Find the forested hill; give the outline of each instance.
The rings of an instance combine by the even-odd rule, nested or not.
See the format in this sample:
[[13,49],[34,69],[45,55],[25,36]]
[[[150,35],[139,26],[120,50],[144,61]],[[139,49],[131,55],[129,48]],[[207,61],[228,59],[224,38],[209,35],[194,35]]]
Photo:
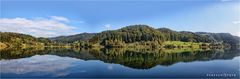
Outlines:
[[69,43],[78,42],[83,41],[81,42],[86,42],[94,36],[97,34],[95,33],[83,33],[79,34],[66,36],[62,36],[50,38],[49,39],[56,42],[61,43]]
[[239,44],[239,37],[224,33],[209,33],[199,32],[197,33],[185,31],[181,31],[179,32],[171,30],[167,28],[163,28],[155,29],[149,26],[145,25],[132,25],[116,30],[111,30],[102,32],[96,35],[92,38],[90,39],[90,43],[97,44],[95,43],[100,43],[100,44],[105,46],[110,45],[110,46],[115,45],[121,45],[129,43],[141,42],[154,41],[154,44],[161,44],[165,41],[174,41],[191,42],[195,42],[214,43],[219,43],[231,45],[235,45]]
[[0,32],[0,48],[8,47],[12,48],[23,47],[31,47],[35,46],[33,47],[39,46],[43,46],[47,43],[50,43],[51,41],[45,38],[36,38],[32,36],[24,34],[17,33],[7,32]]
[[[197,45],[204,44],[202,43],[213,44],[218,44],[231,46],[235,46],[240,44],[240,38],[236,36],[234,36],[228,33],[215,33],[199,32],[193,33],[195,32],[183,31],[174,31],[170,29],[166,28],[160,28],[156,29],[146,25],[131,25],[115,30],[110,30],[104,31],[100,33],[84,33],[73,35],[67,36],[63,36],[51,38],[37,38],[29,35],[16,33],[6,32],[0,32],[0,48],[5,46],[12,47],[33,46],[38,46],[42,45],[46,46],[53,45],[57,45],[68,44],[80,46],[116,46],[137,45],[154,45],[165,46],[162,44],[168,44],[179,43],[178,46],[181,44],[188,44],[185,42],[189,42],[189,44],[198,43]],[[173,41],[174,42],[169,42],[169,41]]]
[[229,45],[234,45],[238,44],[239,46],[240,42],[240,37],[231,35],[230,33],[215,33],[201,32],[196,32],[196,34],[203,35],[209,36],[208,37],[208,38],[213,40],[213,42],[222,43],[231,44]]

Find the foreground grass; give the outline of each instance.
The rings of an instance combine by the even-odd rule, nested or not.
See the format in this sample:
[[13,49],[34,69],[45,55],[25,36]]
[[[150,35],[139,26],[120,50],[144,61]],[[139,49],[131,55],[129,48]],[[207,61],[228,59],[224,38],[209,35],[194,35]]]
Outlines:
[[148,41],[144,42],[141,42],[127,43],[123,45],[117,45],[113,46],[115,45],[111,46],[114,48],[114,47],[118,47],[122,48],[120,47],[136,48],[208,48],[210,47],[210,43],[204,43],[200,42],[198,43],[194,42],[190,42],[174,41],[167,41],[160,43],[152,41]]
[[176,47],[181,48],[201,48],[203,46],[209,46],[210,44],[211,43],[206,43],[198,42],[200,43],[192,42],[188,42],[174,41],[167,41],[163,43],[163,47],[169,47],[170,46],[171,47],[172,46],[176,48]]

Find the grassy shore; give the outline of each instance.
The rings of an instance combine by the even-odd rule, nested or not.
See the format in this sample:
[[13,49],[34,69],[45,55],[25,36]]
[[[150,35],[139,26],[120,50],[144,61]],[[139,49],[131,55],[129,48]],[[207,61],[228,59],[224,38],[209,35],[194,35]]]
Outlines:
[[[16,46],[12,45],[5,44],[0,42],[0,49],[9,48],[26,48],[37,47],[35,48],[42,47],[46,47],[53,48],[57,47],[70,48],[74,47],[75,48],[142,48],[153,49],[160,48],[169,49],[180,48],[182,49],[187,48],[196,49],[205,48],[205,49],[213,47],[210,43],[204,43],[200,42],[198,43],[194,42],[190,42],[174,41],[167,41],[159,43],[154,41],[148,41],[144,42],[146,41],[142,42],[126,43],[118,45],[115,45],[103,46],[99,44],[97,44],[86,46],[80,47],[82,46],[76,46],[73,44],[66,44],[62,45],[64,44],[59,45],[55,44],[57,45],[46,45],[42,44],[30,45],[25,44],[17,45]],[[221,46],[216,46],[222,48],[224,47]]]
[[130,48],[171,48],[169,49],[176,48],[207,48],[211,47],[211,44],[209,43],[197,42],[199,43],[194,42],[190,42],[174,41],[167,41],[160,43],[152,41],[147,41],[145,42],[140,42],[128,43],[120,45],[114,45],[108,46],[106,47],[119,48],[127,47]]
[[0,43],[0,49],[8,48],[7,47],[7,45],[1,42]]

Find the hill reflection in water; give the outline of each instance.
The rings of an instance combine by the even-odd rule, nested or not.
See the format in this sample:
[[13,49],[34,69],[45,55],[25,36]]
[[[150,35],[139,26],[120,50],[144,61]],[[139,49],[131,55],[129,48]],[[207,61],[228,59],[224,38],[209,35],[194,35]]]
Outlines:
[[1,55],[1,59],[8,60],[14,59],[25,58],[30,57],[36,55],[56,55],[62,57],[67,57],[79,59],[84,60],[98,60],[102,61],[106,63],[111,63],[123,65],[131,68],[138,69],[149,69],[154,67],[158,65],[165,66],[170,66],[176,64],[174,63],[183,62],[206,61],[222,59],[223,60],[229,59],[233,59],[234,57],[239,56],[239,49],[204,49],[153,49],[131,49],[121,48],[101,49],[96,48],[94,49],[82,49],[78,48],[78,49],[74,48],[70,49],[56,48],[49,48],[35,49],[31,48],[33,49],[12,49],[2,50],[0,51]]

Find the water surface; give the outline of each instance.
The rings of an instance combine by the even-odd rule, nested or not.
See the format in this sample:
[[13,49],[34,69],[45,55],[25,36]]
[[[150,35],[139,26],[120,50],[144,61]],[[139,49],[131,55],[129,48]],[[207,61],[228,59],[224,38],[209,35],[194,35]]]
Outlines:
[[189,77],[194,78],[239,78],[239,62],[240,58],[239,53],[239,49],[225,49],[205,50],[201,49],[197,50],[181,49],[121,49],[48,49],[16,49],[2,50],[0,51],[1,55],[0,65],[1,67],[1,77],[4,78],[51,78],[55,77],[80,78],[115,78],[119,77],[124,78],[162,78],[174,78],[178,77],[183,78]]

